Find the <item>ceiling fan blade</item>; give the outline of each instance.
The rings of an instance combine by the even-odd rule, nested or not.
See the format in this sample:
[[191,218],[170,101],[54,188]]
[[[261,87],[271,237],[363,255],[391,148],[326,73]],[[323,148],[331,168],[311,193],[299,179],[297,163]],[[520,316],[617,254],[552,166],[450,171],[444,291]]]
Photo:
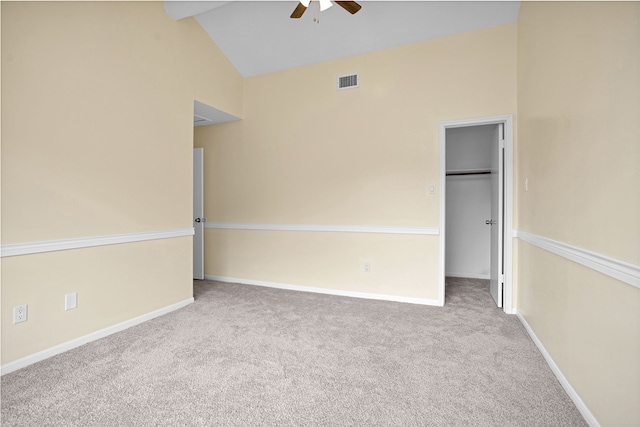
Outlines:
[[361,9],[361,5],[354,1],[333,1],[336,3],[349,12],[349,13],[354,14],[360,10]]
[[296,19],[301,17],[306,10],[308,8],[301,3],[298,3],[297,7],[295,9],[291,15],[290,18],[292,18]]

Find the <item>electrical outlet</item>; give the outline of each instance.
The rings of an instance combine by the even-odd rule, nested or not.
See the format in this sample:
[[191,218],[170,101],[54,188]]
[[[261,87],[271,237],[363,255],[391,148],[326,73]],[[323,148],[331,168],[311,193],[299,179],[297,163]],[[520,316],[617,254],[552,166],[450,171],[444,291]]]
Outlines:
[[14,324],[23,322],[27,321],[27,305],[25,304],[26,305],[22,305],[14,307],[13,312],[13,322]]
[[371,266],[370,262],[365,262],[364,267],[364,272],[367,273],[371,272]]
[[70,293],[65,295],[65,310],[75,309],[77,306],[77,293],[73,292],[75,293]]

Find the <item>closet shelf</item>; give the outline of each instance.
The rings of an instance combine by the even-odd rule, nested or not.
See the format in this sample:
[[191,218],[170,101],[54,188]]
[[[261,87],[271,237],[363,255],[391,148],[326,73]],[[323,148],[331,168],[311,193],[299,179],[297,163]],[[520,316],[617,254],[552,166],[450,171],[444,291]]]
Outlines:
[[462,170],[452,170],[446,171],[446,176],[467,175],[477,175],[490,174],[492,173],[490,169],[464,169]]

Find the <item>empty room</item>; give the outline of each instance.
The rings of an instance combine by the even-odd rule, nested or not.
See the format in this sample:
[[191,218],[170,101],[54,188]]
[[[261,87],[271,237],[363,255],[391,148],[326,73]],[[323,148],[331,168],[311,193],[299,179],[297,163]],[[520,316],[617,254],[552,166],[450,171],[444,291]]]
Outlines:
[[1,424],[9,426],[60,425],[246,425],[640,426],[640,2],[634,2],[290,1],[1,2]]

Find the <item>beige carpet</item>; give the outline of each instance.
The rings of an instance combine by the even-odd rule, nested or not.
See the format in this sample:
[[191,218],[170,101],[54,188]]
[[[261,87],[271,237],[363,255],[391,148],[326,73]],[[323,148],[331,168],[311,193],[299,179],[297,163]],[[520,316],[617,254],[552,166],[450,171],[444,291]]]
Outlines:
[[194,288],[196,304],[2,377],[1,425],[5,426],[149,426],[154,425],[259,426],[582,426],[586,424],[515,317],[503,314],[490,299],[487,282],[452,278],[447,285],[447,305],[443,308],[349,298],[214,282],[195,282]]

